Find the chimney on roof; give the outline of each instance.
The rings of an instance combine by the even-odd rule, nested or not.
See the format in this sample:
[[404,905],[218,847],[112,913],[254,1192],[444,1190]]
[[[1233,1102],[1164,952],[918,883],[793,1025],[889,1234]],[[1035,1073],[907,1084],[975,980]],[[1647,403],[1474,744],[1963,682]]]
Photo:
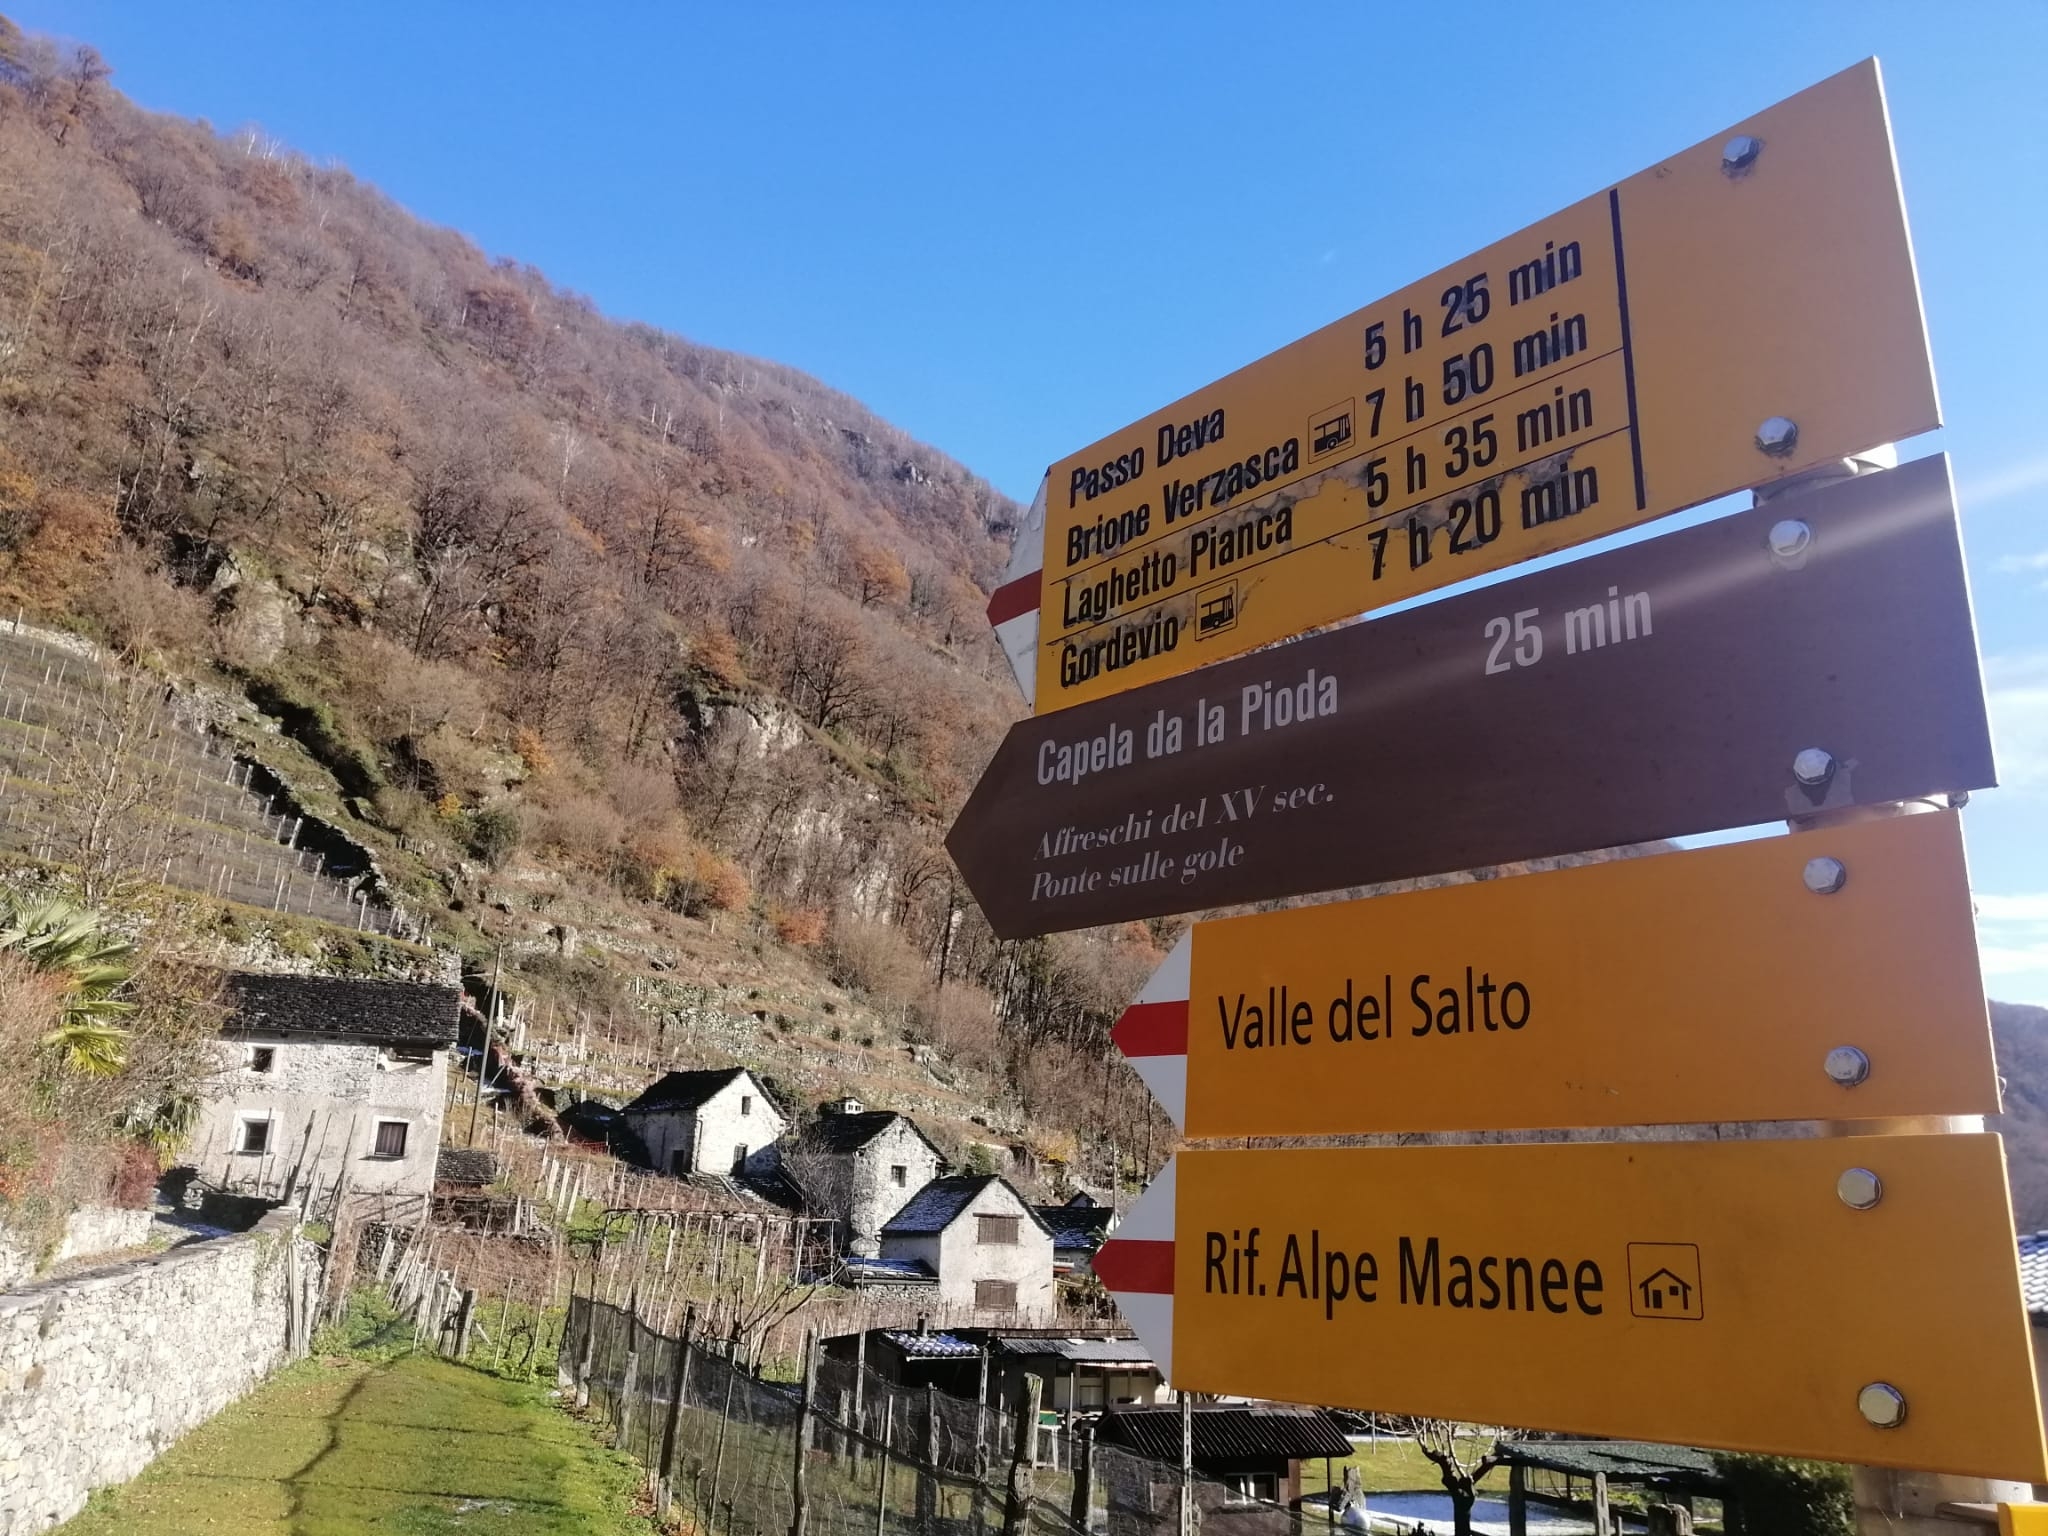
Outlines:
[[916,1333],[921,1336],[927,1332],[928,1322],[928,1317],[922,1314],[918,1316],[916,1326]]

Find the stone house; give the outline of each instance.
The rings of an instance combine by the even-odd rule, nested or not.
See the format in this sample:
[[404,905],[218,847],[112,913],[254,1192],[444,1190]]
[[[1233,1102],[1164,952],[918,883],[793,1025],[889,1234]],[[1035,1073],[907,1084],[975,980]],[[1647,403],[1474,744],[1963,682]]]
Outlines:
[[1007,1181],[996,1175],[955,1175],[931,1180],[882,1226],[880,1259],[922,1266],[935,1277],[938,1306],[943,1315],[982,1314],[1017,1318],[1050,1317],[1055,1307],[1052,1234],[1037,1213]]
[[234,1193],[279,1200],[313,1189],[316,1209],[339,1193],[360,1202],[395,1197],[425,1201],[433,1189],[451,1051],[456,1038],[461,994],[456,986],[429,983],[244,973],[228,978],[218,1077],[209,1090],[188,1147],[201,1182]]
[[792,1140],[782,1153],[783,1170],[801,1192],[809,1214],[834,1221],[837,1251],[869,1259],[879,1256],[882,1229],[893,1216],[945,1168],[940,1150],[906,1116],[893,1111],[865,1109],[854,1099],[824,1105],[817,1121]]
[[1062,1277],[1087,1269],[1115,1220],[1115,1212],[1111,1207],[1100,1204],[1087,1192],[1079,1192],[1062,1205],[1041,1205],[1034,1208],[1053,1234],[1055,1273]]
[[621,1109],[621,1120],[637,1138],[648,1165],[657,1171],[680,1176],[702,1173],[726,1176],[770,1171],[780,1156],[775,1147],[788,1128],[788,1119],[747,1068],[670,1071]]

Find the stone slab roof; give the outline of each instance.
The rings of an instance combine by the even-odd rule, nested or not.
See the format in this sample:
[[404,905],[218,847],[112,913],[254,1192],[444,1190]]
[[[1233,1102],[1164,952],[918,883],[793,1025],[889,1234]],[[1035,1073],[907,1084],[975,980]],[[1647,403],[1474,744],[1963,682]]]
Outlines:
[[2048,1231],[2019,1235],[2018,1247],[2024,1304],[2031,1320],[2048,1325]]
[[907,1359],[951,1359],[978,1358],[981,1344],[948,1332],[899,1330],[884,1332],[883,1337],[902,1352]]
[[901,1121],[936,1153],[937,1149],[910,1118],[895,1111],[876,1110],[854,1113],[828,1113],[821,1115],[805,1133],[805,1139],[820,1151],[836,1154],[850,1154],[860,1150],[885,1132],[895,1122]]
[[[852,1256],[842,1261],[839,1276],[843,1282],[851,1284],[936,1284],[937,1276],[928,1265],[918,1260],[898,1260]],[[893,1338],[913,1337],[907,1335],[889,1335]]]
[[224,997],[230,1012],[222,1031],[229,1036],[279,1034],[411,1045],[451,1046],[456,1038],[462,992],[453,985],[334,977],[237,973],[228,976]]
[[625,1106],[623,1112],[627,1114],[695,1109],[735,1081],[750,1075],[743,1066],[723,1069],[680,1070],[668,1072]]
[[1035,1212],[1052,1233],[1056,1250],[1092,1250],[1099,1246],[1116,1213],[1106,1206],[1070,1204],[1033,1206]]
[[992,1175],[950,1175],[931,1180],[882,1227],[883,1236],[928,1235],[943,1231],[955,1221],[976,1196],[992,1184],[1001,1184],[1015,1197],[1019,1206],[1043,1230],[1046,1223],[1005,1179]]
[[494,1152],[481,1148],[463,1148],[444,1146],[438,1150],[436,1165],[436,1184],[480,1188],[488,1186],[498,1178],[500,1171],[500,1160]]
[[1604,1472],[1612,1481],[1644,1484],[1677,1483],[1695,1487],[1718,1486],[1719,1480],[1710,1452],[1660,1444],[1623,1441],[1507,1441],[1500,1447],[1506,1464],[1537,1468],[1582,1477]]

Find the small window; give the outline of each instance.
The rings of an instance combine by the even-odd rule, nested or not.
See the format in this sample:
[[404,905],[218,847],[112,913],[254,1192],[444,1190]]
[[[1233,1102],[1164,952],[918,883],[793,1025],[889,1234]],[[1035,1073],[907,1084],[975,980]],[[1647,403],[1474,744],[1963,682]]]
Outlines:
[[241,1118],[238,1123],[238,1134],[237,1151],[244,1154],[260,1155],[268,1151],[270,1143],[271,1121],[267,1116]]
[[978,1280],[975,1284],[975,1305],[978,1309],[992,1311],[1015,1311],[1017,1307],[1017,1287],[1014,1282],[998,1280]]
[[906,1165],[892,1165],[890,1171],[891,1182],[895,1187],[902,1188],[907,1187],[907,1178],[908,1170]]
[[1228,1490],[1228,1502],[1232,1504],[1277,1503],[1279,1495],[1278,1474],[1270,1472],[1242,1472],[1224,1475],[1223,1480]]
[[743,1117],[751,1115],[753,1100],[751,1095],[742,1095],[740,1103],[740,1112]]
[[270,1046],[256,1046],[252,1045],[245,1048],[245,1066],[249,1072],[267,1074],[274,1070],[275,1062],[275,1048]]
[[407,1147],[409,1124],[403,1121],[384,1120],[376,1123],[373,1157],[384,1159],[399,1159],[404,1157]]
[[749,1154],[749,1150],[746,1144],[742,1143],[735,1147],[732,1164],[732,1170],[735,1175],[742,1173]]
[[984,1245],[1017,1246],[1020,1239],[1020,1217],[1012,1215],[1000,1215],[980,1214],[977,1218],[977,1242]]

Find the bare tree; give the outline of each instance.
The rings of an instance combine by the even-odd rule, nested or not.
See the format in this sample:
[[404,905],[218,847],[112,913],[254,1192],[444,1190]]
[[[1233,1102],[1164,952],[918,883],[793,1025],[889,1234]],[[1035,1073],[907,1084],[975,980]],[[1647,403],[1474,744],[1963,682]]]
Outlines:
[[1433,1418],[1402,1417],[1396,1421],[1399,1430],[1413,1439],[1424,1456],[1436,1467],[1452,1503],[1455,1536],[1470,1536],[1478,1483],[1501,1461],[1507,1432],[1497,1427],[1486,1427]]
[[871,707],[875,686],[867,640],[857,623],[848,616],[826,614],[813,617],[796,647],[792,667],[796,691],[812,724],[822,731],[855,721]]
[[80,45],[75,51],[68,80],[71,89],[68,102],[57,122],[56,141],[61,146],[66,142],[72,129],[97,114],[100,104],[99,87],[114,73],[99,53],[89,45]]

